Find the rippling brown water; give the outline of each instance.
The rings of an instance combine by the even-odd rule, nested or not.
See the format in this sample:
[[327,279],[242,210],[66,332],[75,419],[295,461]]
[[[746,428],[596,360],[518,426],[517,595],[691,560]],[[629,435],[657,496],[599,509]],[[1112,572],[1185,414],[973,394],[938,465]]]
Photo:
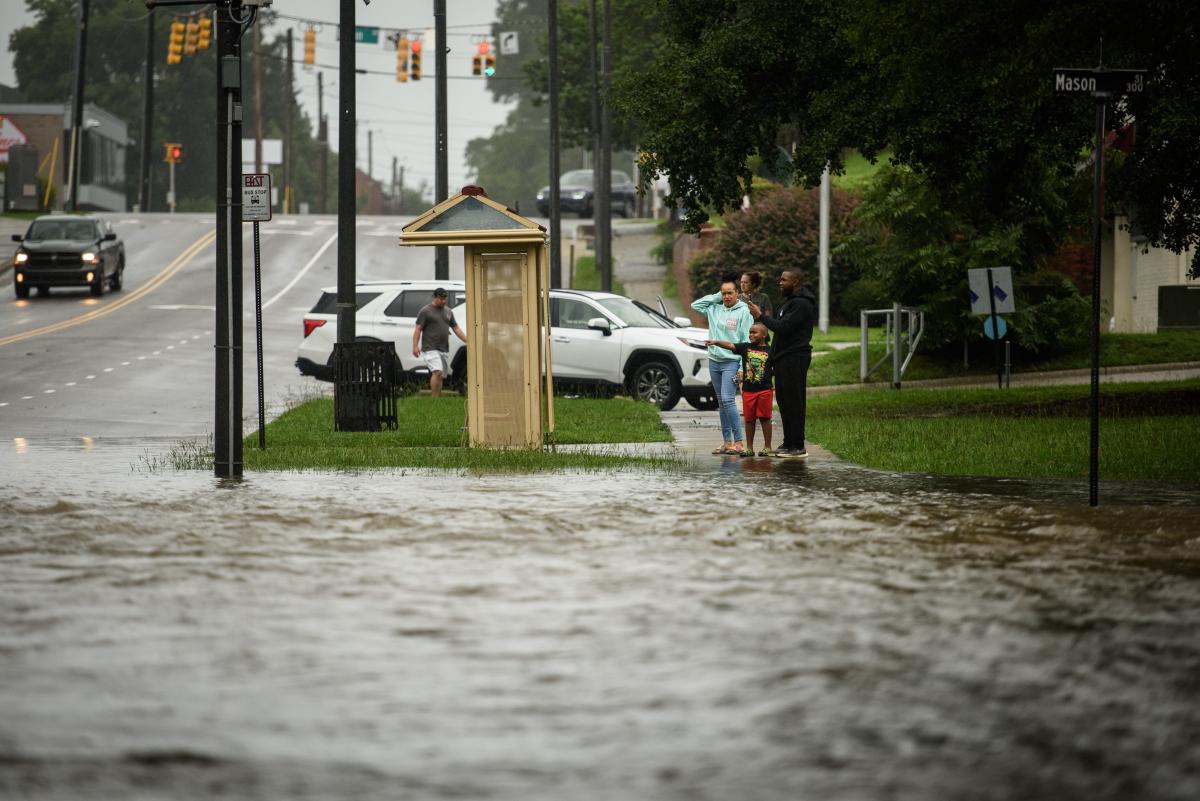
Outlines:
[[3,455],[0,552],[0,797],[26,799],[808,799],[1193,799],[1200,796],[1200,633],[1200,509],[1191,488],[1105,486],[1106,506],[1091,511],[1079,484],[951,480],[875,473],[829,462],[705,461],[681,472],[502,476],[413,473],[253,475],[240,484],[220,484],[204,473],[131,471],[145,442],[32,443]]

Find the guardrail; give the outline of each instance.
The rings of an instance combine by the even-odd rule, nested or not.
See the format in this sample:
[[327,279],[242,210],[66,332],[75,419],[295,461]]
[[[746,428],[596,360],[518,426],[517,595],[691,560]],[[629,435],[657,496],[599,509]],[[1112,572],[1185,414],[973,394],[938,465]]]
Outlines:
[[[907,308],[896,302],[890,309],[860,310],[860,380],[865,383],[871,373],[890,357],[892,362],[892,383],[894,388],[900,388],[902,376],[916,350],[924,330],[924,311],[914,308]],[[885,355],[873,365],[868,366],[868,333],[871,316],[884,316]],[[907,345],[907,354],[901,359],[903,345]]]

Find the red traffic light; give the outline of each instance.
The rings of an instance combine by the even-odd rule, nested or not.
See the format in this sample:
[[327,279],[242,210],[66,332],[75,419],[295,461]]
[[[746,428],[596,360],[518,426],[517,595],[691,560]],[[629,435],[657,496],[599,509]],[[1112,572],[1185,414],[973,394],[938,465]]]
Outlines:
[[420,53],[422,49],[421,39],[414,39],[411,41],[410,48],[412,53]]
[[181,146],[176,146],[172,147],[171,152],[171,156],[173,160],[177,161],[181,159],[182,154],[182,150]]

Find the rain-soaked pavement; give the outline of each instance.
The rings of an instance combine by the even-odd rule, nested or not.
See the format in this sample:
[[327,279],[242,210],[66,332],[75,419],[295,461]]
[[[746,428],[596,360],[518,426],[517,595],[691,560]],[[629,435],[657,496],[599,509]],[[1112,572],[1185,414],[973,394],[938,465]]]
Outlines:
[[[250,475],[241,483],[220,483],[204,472],[149,471],[140,456],[163,452],[170,441],[41,440],[17,443],[1,453],[0,620],[0,799],[713,799],[1194,799],[1200,797],[1200,509],[1194,487],[1103,485],[1101,508],[1089,509],[1081,483],[946,479],[868,471],[816,455],[807,462],[696,456],[681,470],[505,476],[400,471]],[[672,417],[686,445],[694,420],[682,411]],[[694,425],[693,444],[708,445],[712,433]]]

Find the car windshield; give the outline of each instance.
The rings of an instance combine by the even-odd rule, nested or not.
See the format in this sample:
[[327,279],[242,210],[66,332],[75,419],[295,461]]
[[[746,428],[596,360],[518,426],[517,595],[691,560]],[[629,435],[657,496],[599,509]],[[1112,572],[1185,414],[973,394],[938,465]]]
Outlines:
[[87,241],[96,239],[95,226],[93,222],[82,220],[42,220],[33,222],[26,236],[27,240],[58,240]]
[[593,184],[593,172],[590,170],[576,170],[565,173],[560,180],[560,186],[565,187],[574,187],[591,188]]
[[675,324],[651,308],[626,297],[597,298],[599,304],[622,321],[626,325],[632,327],[661,328],[676,328]]

